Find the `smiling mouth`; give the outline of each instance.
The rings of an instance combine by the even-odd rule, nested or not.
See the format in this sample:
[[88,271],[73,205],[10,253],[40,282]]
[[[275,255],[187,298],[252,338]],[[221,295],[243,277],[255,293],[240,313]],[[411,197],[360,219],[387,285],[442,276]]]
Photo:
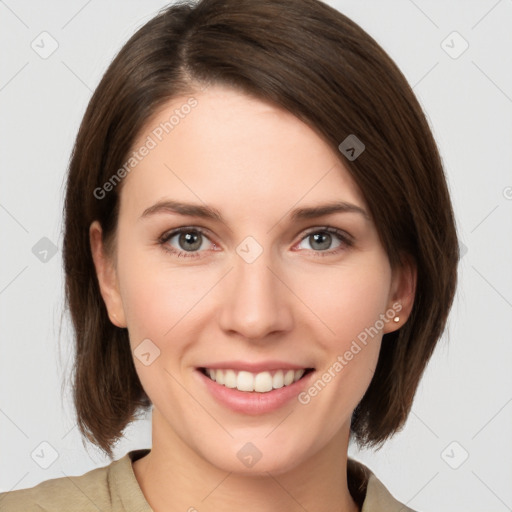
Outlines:
[[296,370],[288,369],[266,371],[255,373],[230,369],[199,368],[199,371],[212,380],[223,386],[241,391],[248,392],[266,393],[284,387],[289,386],[300,380],[313,371],[315,368],[305,368]]

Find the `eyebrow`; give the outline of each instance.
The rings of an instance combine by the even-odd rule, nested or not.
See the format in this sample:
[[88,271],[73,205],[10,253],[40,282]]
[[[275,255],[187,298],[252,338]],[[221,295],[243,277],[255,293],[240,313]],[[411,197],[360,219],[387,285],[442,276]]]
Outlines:
[[[140,218],[143,219],[158,213],[174,213],[182,215],[215,220],[220,222],[224,222],[221,213],[215,208],[208,206],[189,203],[185,203],[171,200],[162,200],[144,210]],[[365,219],[370,220],[370,217],[366,210],[354,204],[343,201],[336,201],[314,206],[298,208],[291,211],[289,215],[292,221],[315,218],[336,213],[354,213],[361,214]]]

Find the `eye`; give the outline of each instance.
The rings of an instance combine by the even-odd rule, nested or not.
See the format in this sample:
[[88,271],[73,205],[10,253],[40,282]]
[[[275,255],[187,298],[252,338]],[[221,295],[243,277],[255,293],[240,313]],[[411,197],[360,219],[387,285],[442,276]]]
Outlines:
[[197,254],[201,249],[206,251],[209,242],[213,248],[217,246],[209,240],[204,231],[198,228],[186,227],[182,227],[166,233],[159,239],[159,242],[166,251],[170,252],[179,257],[198,257],[201,255]]
[[[304,237],[302,239],[299,245],[305,242],[307,242],[310,248],[320,256],[331,255],[352,246],[354,242],[348,234],[336,228],[326,226],[322,228],[315,228]],[[332,249],[333,243],[337,244]]]
[[[218,250],[218,246],[209,239],[205,231],[201,228],[195,227],[184,226],[165,233],[159,238],[158,242],[162,247],[166,251],[177,257],[201,257],[203,251],[209,250]],[[345,250],[353,245],[353,239],[349,234],[341,230],[328,226],[319,228],[315,228],[309,231],[301,240],[297,246],[300,250],[305,248],[300,245],[307,242],[312,253],[318,256],[329,256]]]

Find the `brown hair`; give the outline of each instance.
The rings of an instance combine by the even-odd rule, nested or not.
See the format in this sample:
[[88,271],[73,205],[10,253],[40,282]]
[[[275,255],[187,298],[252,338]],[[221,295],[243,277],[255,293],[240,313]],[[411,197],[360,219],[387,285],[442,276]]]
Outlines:
[[66,283],[66,299],[75,329],[76,357],[73,369],[73,393],[80,433],[112,457],[112,445],[120,438],[126,426],[151,405],[135,371],[127,331],[111,324],[99,290],[89,242],[89,225],[96,219],[102,224],[106,246],[115,251],[115,239],[121,184],[99,200],[94,193],[123,165],[136,138],[150,117],[173,97],[198,91],[201,85],[213,83],[233,87],[289,111],[309,125],[335,149],[351,133],[365,144],[365,151],[352,162],[340,153],[340,158],[363,193],[392,267],[403,264],[402,254],[412,258],[417,267],[416,297],[409,319],[398,331],[384,335],[375,374],[364,396],[352,415],[351,432],[360,446],[377,446],[402,427],[408,415],[418,383],[443,331],[455,292],[459,251],[452,208],[439,153],[421,107],[402,73],[375,40],[346,16],[318,0],[203,0],[198,3],[182,2],[163,9],[130,38],[108,68],[91,99],[78,132],[69,167],[65,204],[64,260]]

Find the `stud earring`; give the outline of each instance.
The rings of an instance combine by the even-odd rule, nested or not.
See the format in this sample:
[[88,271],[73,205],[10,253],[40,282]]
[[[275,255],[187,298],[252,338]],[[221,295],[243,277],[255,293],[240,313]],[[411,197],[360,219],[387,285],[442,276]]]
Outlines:
[[396,323],[398,323],[400,321],[400,317],[399,316],[395,316],[397,317],[394,317],[393,321]]

